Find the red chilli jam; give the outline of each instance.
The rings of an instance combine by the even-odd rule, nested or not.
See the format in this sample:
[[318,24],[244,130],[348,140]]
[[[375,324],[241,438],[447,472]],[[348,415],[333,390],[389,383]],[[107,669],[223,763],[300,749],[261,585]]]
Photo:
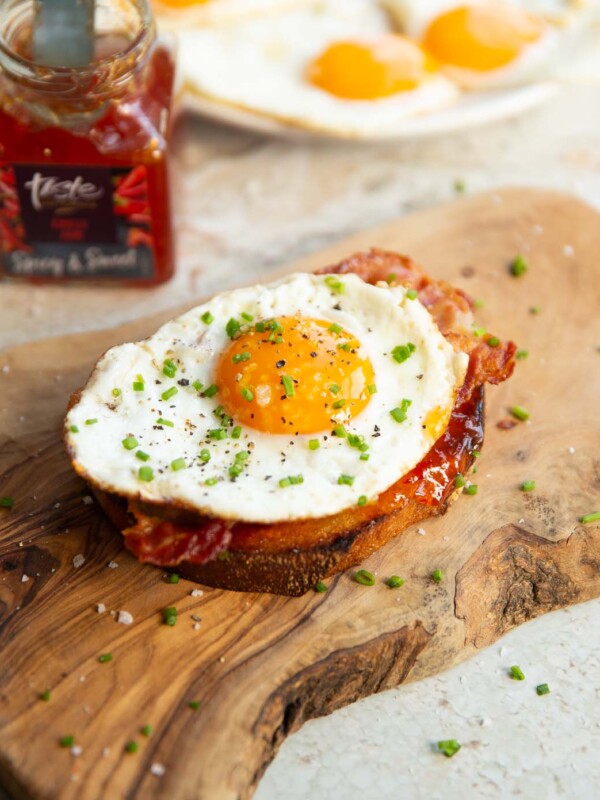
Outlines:
[[146,0],[96,0],[93,62],[83,67],[49,67],[32,60],[32,45],[35,5],[29,0],[4,0],[0,5],[0,275],[34,282],[74,280],[119,281],[135,285],[154,285],[168,280],[173,274],[172,235],[167,160],[174,68],[173,55],[164,43],[157,41],[154,22]]

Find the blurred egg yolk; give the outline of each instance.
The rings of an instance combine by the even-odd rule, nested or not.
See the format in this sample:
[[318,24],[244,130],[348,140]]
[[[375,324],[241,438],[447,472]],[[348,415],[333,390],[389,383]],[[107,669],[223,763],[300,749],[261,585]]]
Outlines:
[[174,8],[187,8],[196,5],[203,5],[210,1],[208,0],[160,0],[160,4],[170,6]]
[[417,88],[436,67],[432,58],[415,43],[404,37],[393,34],[388,34],[374,40],[361,42],[341,41],[332,44],[308,65],[307,80],[319,88],[337,97],[350,100],[374,100]]
[[453,66],[483,72],[499,68],[513,61],[529,45],[535,42],[543,35],[544,27],[542,20],[518,8],[500,7],[474,7],[462,6],[450,10],[435,18],[430,24],[425,32],[422,44],[440,64]]
[[341,326],[317,319],[293,317],[281,317],[259,323],[239,335],[222,354],[218,363],[216,380],[221,404],[234,420],[254,429],[273,434],[317,433],[329,430],[342,418],[347,421],[356,416],[366,407],[374,390],[374,374],[371,362],[360,353],[360,342]]

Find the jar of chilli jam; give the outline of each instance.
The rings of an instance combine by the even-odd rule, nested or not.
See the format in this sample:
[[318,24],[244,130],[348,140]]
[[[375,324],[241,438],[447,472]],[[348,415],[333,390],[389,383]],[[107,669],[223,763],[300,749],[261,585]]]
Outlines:
[[173,272],[173,244],[168,171],[169,135],[174,74],[173,51],[158,38],[147,0],[96,0],[90,62],[76,67],[50,67],[34,59],[32,42],[38,4],[32,0],[1,0],[0,5],[0,276],[37,282],[76,281],[119,281],[131,285],[154,285],[168,280]]

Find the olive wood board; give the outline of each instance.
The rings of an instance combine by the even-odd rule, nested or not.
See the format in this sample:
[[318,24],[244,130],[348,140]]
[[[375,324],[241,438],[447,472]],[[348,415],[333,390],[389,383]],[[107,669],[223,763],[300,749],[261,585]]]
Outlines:
[[[0,492],[16,499],[13,510],[0,510],[0,786],[14,798],[220,800],[249,798],[284,738],[308,720],[375,692],[446,669],[495,641],[512,627],[548,611],[600,595],[600,525],[579,523],[579,516],[600,509],[600,214],[576,199],[558,193],[528,189],[507,189],[423,211],[344,241],[283,270],[312,270],[374,244],[415,256],[432,275],[455,283],[486,304],[476,312],[482,326],[528,350],[509,382],[487,390],[487,438],[476,468],[477,496],[460,496],[445,516],[406,531],[362,565],[378,577],[372,588],[353,582],[351,570],[328,581],[329,591],[293,598],[205,589],[201,597],[191,597],[192,583],[169,584],[162,569],[138,565],[71,470],[61,443],[61,424],[69,394],[84,383],[97,357],[110,345],[149,334],[169,315],[161,314],[113,329],[25,344],[0,352]],[[497,426],[514,403],[528,408],[531,420],[506,431]],[[511,277],[506,266],[517,253],[525,254],[530,268],[521,278]],[[172,605],[179,609],[175,628],[162,624],[161,610]],[[80,755],[58,745],[61,736],[74,734]],[[391,591],[383,580],[393,573],[405,578],[405,586]],[[110,611],[130,611],[134,624],[119,624]],[[536,480],[537,490],[526,494],[518,488],[525,480]],[[138,734],[145,723],[154,726],[151,738]],[[126,742],[136,739],[138,752],[125,752]],[[439,567],[444,579],[436,584],[430,575]],[[113,661],[99,664],[98,656],[109,651]],[[158,763],[165,768],[162,777],[150,771]],[[73,558],[81,553],[86,562],[75,568]],[[197,631],[191,614],[202,618]],[[49,688],[51,700],[39,698]]]

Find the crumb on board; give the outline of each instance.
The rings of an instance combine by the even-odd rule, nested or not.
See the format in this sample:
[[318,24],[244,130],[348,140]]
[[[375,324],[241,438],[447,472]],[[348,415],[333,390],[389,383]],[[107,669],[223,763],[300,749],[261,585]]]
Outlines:
[[73,558],[72,562],[75,569],[80,568],[85,562],[85,556],[82,554],[78,554],[73,557]]
[[129,611],[123,610],[119,610],[117,616],[117,622],[121,624],[128,625],[133,624],[133,617]]

